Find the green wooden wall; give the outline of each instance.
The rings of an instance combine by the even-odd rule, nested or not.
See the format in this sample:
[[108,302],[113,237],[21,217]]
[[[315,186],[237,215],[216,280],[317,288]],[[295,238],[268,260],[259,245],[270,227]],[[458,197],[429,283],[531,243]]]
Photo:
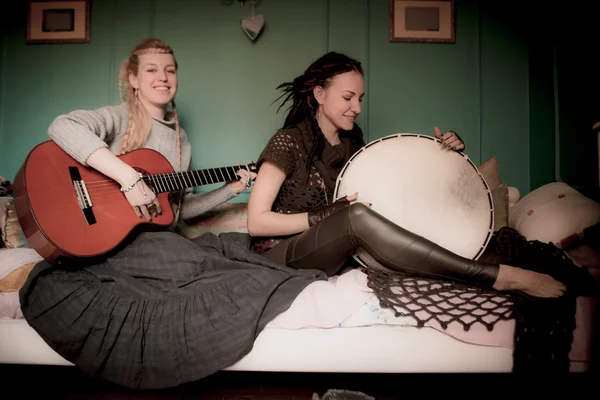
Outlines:
[[[556,86],[556,64],[565,77],[575,72],[570,58],[570,41],[556,47],[552,37],[539,38],[539,30],[529,25],[534,16],[512,11],[505,1],[456,0],[456,44],[389,43],[389,0],[259,0],[255,12],[266,15],[266,28],[256,42],[251,42],[240,29],[240,18],[251,13],[249,3],[243,8],[234,0],[92,0],[91,44],[51,45],[25,45],[26,1],[20,0],[22,18],[12,18],[3,13],[0,49],[0,174],[11,180],[31,148],[48,137],[45,129],[56,115],[75,109],[90,109],[119,102],[117,80],[120,63],[137,41],[149,36],[159,36],[174,47],[180,66],[180,90],[176,99],[182,122],[192,141],[194,168],[204,168],[254,160],[285,116],[277,111],[275,86],[300,74],[313,60],[329,50],[343,51],[362,60],[366,71],[366,94],[363,113],[358,119],[369,140],[400,132],[432,133],[434,125],[458,131],[466,141],[468,155],[477,163],[498,154],[502,179],[525,194],[540,185],[564,177],[584,186],[597,181],[597,155],[587,150],[584,174],[577,161],[582,144],[577,135],[588,135],[588,122],[578,120],[577,113],[566,114],[575,96],[570,89]],[[557,63],[557,47],[565,55]]]

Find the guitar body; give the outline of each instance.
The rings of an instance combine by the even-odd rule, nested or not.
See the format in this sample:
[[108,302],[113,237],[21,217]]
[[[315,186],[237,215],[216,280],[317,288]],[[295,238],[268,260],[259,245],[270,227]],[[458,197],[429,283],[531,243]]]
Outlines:
[[[84,258],[100,256],[114,249],[130,235],[133,230],[144,225],[152,225],[156,228],[166,228],[174,222],[174,214],[170,205],[167,192],[157,194],[163,213],[149,222],[144,218],[139,218],[123,194],[118,183],[92,168],[83,166],[50,140],[35,146],[14,179],[14,201],[19,221],[30,246],[36,250],[43,258],[52,262],[62,255],[71,258]],[[124,162],[145,174],[157,174],[174,172],[170,162],[161,154],[151,149],[140,149],[118,157]],[[89,195],[90,207],[82,207],[74,182],[74,178],[81,181],[87,191],[80,192]]]

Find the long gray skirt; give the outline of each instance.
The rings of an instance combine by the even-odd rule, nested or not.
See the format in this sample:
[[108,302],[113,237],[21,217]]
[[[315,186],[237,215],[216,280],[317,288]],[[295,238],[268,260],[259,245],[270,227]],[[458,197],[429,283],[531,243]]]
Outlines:
[[141,234],[126,247],[102,262],[91,265],[56,266],[43,261],[36,265],[20,293],[21,306],[25,319],[56,352],[88,374],[129,388],[148,389],[167,388],[200,379],[231,365],[249,353],[257,336],[274,317],[286,310],[301,291],[311,282],[328,279],[320,270],[296,270],[276,264],[250,250],[250,241],[247,234],[229,233],[218,236],[209,234],[190,240],[171,232],[155,232]]

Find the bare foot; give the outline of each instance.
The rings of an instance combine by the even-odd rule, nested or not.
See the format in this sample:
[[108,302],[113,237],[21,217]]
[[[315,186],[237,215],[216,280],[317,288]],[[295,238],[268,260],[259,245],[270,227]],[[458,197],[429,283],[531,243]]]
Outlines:
[[519,290],[532,296],[549,298],[552,297],[560,297],[566,289],[564,284],[556,280],[549,275],[535,272],[512,266],[501,264],[499,270],[497,279],[493,287],[497,290]]

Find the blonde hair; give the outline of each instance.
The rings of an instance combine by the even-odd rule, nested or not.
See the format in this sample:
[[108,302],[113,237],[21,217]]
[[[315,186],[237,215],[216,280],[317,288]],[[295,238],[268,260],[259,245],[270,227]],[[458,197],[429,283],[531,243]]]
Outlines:
[[[159,39],[153,38],[148,38],[137,44],[132,51],[129,57],[122,62],[119,77],[119,94],[122,101],[126,101],[128,105],[128,127],[121,148],[121,155],[139,148],[144,144],[150,133],[152,121],[151,117],[147,110],[140,101],[137,101],[135,90],[129,81],[130,73],[137,77],[139,65],[139,55],[148,54],[170,54],[174,55],[173,49]],[[176,125],[177,146],[179,150],[179,121],[174,98],[172,101],[172,110]],[[125,83],[125,97],[123,97],[123,80]],[[177,61],[175,61],[175,66],[177,69]],[[181,161],[179,158],[180,167],[181,169]]]

